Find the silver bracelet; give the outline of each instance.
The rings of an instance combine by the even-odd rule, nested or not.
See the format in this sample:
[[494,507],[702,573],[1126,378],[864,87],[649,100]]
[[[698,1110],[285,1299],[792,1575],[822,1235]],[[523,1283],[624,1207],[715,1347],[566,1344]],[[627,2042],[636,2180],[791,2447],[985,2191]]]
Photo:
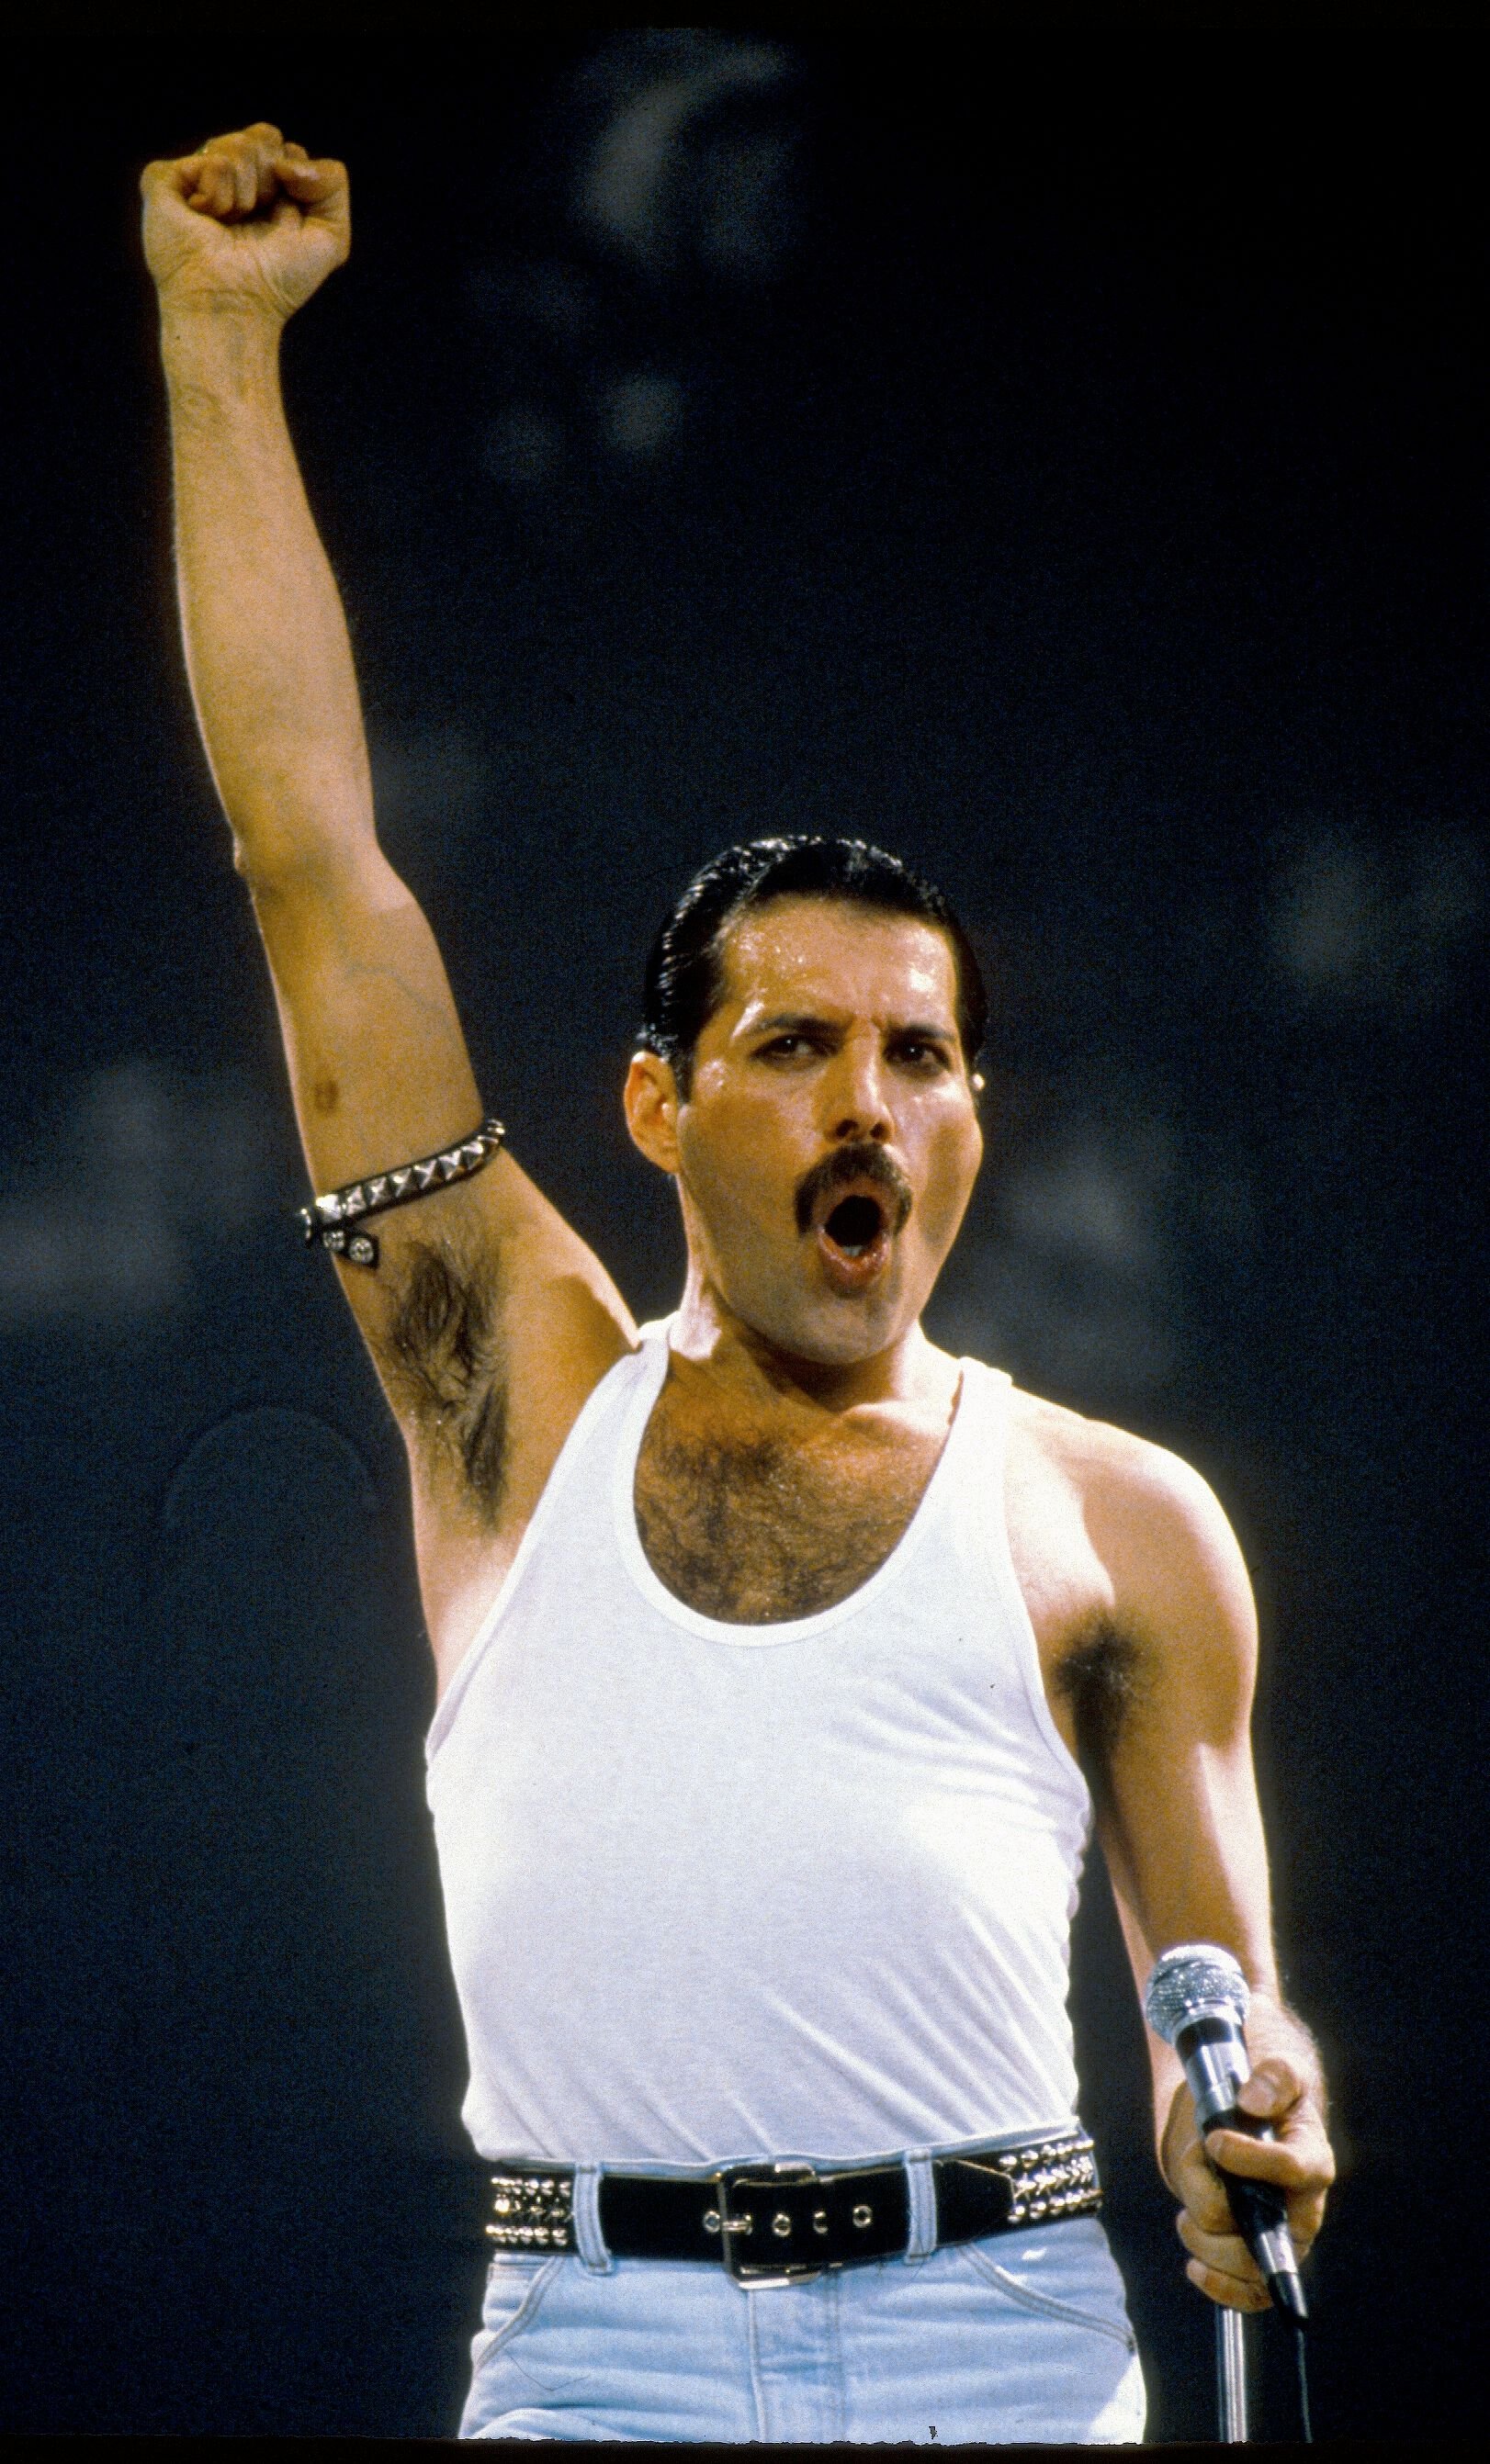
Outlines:
[[504,1125],[492,1118],[468,1137],[432,1155],[349,1184],[317,1199],[296,1212],[307,1245],[317,1244],[350,1263],[372,1270],[379,1263],[379,1243],[370,1233],[350,1229],[364,1218],[398,1206],[477,1174],[496,1155],[504,1140]]

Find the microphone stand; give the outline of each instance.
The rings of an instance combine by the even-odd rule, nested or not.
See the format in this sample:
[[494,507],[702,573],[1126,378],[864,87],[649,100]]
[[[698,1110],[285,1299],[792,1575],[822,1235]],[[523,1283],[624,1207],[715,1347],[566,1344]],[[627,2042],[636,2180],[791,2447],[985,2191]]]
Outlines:
[[1248,2425],[1243,2312],[1229,2306],[1216,2306],[1216,2354],[1219,2441],[1223,2444],[1248,2443]]

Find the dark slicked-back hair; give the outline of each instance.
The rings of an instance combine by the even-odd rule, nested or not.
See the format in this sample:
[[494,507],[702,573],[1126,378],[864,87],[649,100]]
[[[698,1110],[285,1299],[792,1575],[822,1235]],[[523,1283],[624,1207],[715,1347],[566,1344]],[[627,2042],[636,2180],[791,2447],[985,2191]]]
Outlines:
[[637,1044],[669,1063],[685,1100],[689,1092],[694,1053],[699,1035],[724,995],[723,947],[730,930],[747,914],[781,897],[807,897],[910,916],[944,933],[951,947],[955,965],[957,1026],[967,1065],[970,1070],[984,1041],[988,1010],[987,995],[976,955],[945,894],[891,854],[860,840],[838,837],[769,837],[728,847],[706,865],[688,885],[658,930],[646,967],[644,1014]]

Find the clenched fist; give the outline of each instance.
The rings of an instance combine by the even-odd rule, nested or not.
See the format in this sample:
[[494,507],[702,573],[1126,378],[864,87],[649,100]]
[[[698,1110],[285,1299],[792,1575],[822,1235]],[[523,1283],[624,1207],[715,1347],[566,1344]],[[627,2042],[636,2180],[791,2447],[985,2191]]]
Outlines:
[[1294,2249],[1301,2261],[1318,2233],[1336,2167],[1316,2098],[1298,2068],[1276,2055],[1260,2061],[1237,2093],[1239,2108],[1271,2126],[1276,2136],[1266,2141],[1237,2131],[1214,2130],[1201,2143],[1188,2088],[1177,2093],[1167,2128],[1164,2172],[1185,2206],[1178,2219],[1178,2234],[1190,2255],[1186,2273],[1213,2301],[1246,2311],[1267,2308],[1270,2299],[1255,2261],[1237,2229],[1216,2167],[1273,2185],[1284,2193]]
[[210,141],[199,152],[179,160],[151,163],[143,175],[145,252],[164,306],[235,305],[257,308],[280,323],[289,318],[347,255],[351,240],[347,175],[340,162],[311,159],[300,145],[285,143],[278,129],[262,122]]

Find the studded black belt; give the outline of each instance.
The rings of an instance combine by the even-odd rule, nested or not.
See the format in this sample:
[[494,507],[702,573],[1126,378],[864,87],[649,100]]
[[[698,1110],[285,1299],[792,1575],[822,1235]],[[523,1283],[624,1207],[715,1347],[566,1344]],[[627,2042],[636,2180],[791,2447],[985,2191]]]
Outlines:
[[[714,2261],[742,2282],[787,2281],[906,2253],[910,2223],[910,2181],[904,2161],[822,2169],[786,2160],[740,2164],[688,2178],[603,2171],[598,2180],[598,2219],[606,2249],[612,2256]],[[1015,2146],[933,2157],[937,2247],[1097,2211],[1101,2197],[1092,2141],[1078,2130],[1030,2140]],[[572,2167],[510,2159],[491,2174],[487,2238],[501,2249],[558,2252],[576,2250]]]

